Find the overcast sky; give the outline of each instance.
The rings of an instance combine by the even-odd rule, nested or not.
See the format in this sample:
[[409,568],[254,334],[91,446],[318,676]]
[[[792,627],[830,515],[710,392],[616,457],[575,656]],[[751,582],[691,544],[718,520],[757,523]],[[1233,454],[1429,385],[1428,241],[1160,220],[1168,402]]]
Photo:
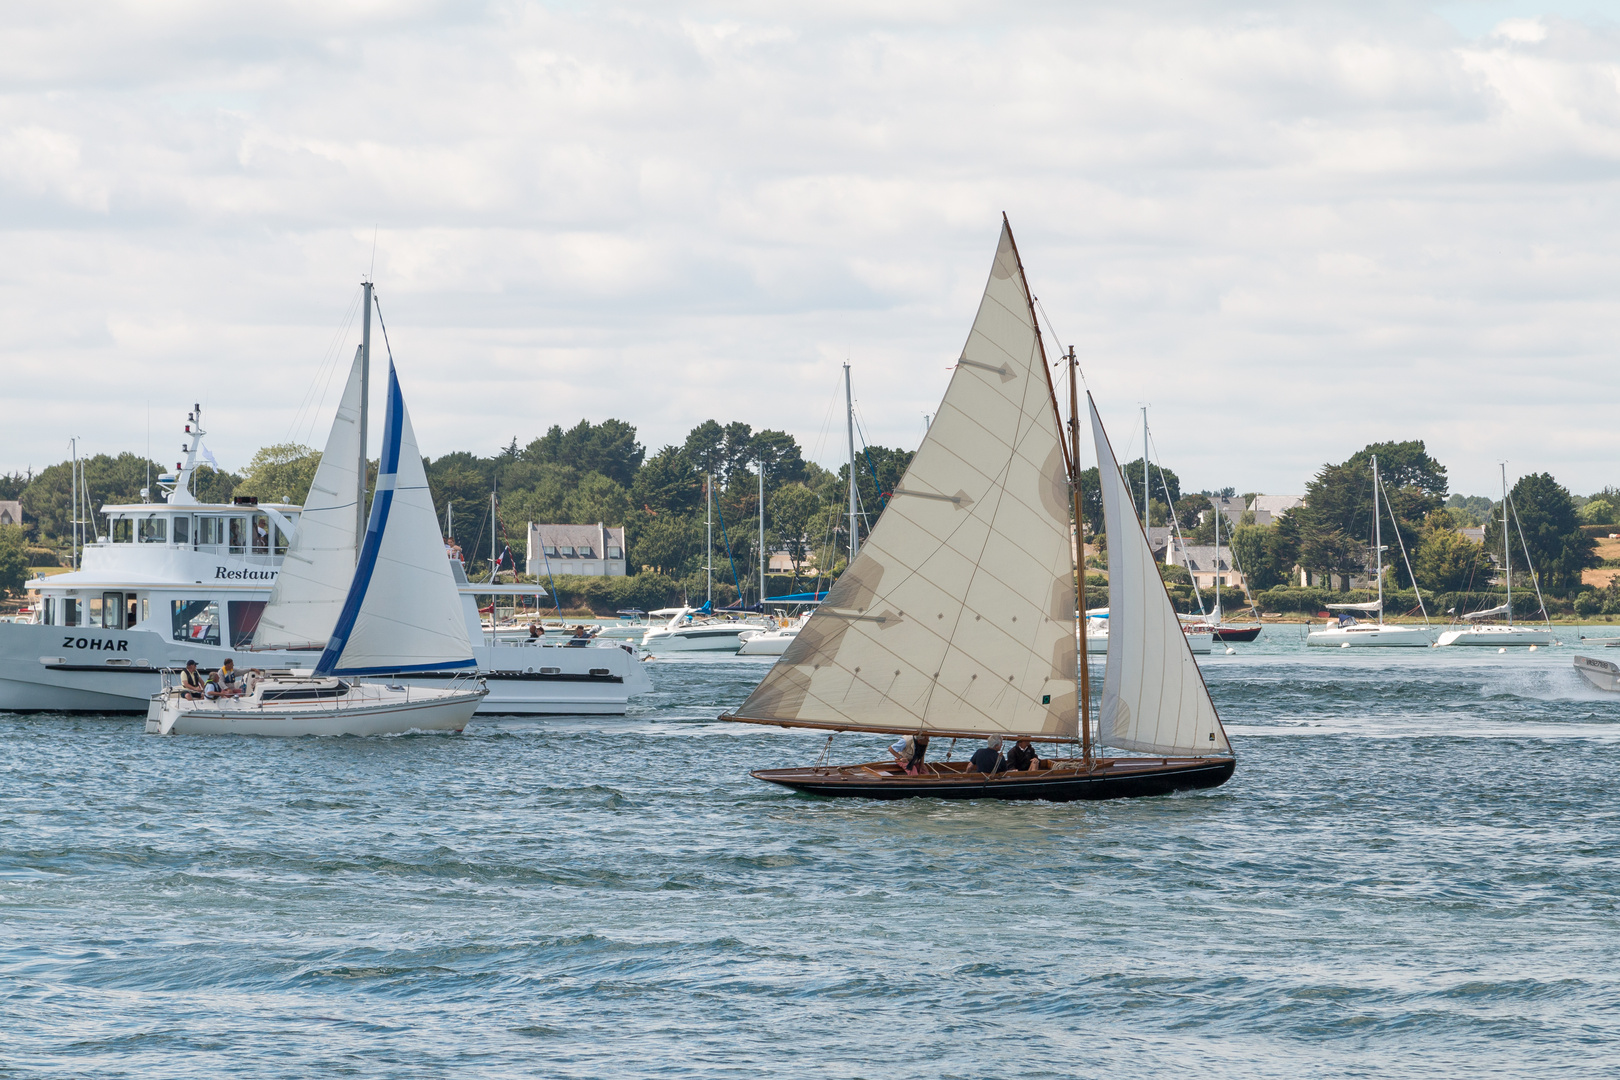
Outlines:
[[358,281],[373,273],[423,452],[492,451],[558,423],[625,418],[653,450],[708,418],[789,430],[824,464],[840,457],[841,364],[848,358],[867,440],[913,448],[969,329],[1005,210],[1060,345],[1075,344],[1122,461],[1140,454],[1139,406],[1148,405],[1159,457],[1193,487],[1294,494],[1316,468],[1376,440],[1423,438],[1463,493],[1491,493],[1504,457],[1511,477],[1545,469],[1579,493],[1619,482],[1620,6],[1588,3],[967,3],[544,4],[455,2],[55,3],[0,8],[0,350],[7,379],[0,470],[61,461],[74,434],[88,453],[144,449],[177,460],[185,409],[199,400],[220,463],[237,470],[264,443],[323,440],[339,388],[330,375],[353,354]]

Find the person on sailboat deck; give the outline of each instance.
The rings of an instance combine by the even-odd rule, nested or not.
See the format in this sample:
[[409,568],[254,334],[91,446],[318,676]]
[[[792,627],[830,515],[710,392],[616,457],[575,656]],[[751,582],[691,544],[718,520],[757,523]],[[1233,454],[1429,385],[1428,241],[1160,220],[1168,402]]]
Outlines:
[[1008,765],[1011,769],[1019,771],[1028,771],[1034,768],[1040,760],[1038,753],[1034,750],[1030,738],[1020,738],[1007,756]]
[[221,669],[216,674],[213,681],[218,684],[220,691],[219,696],[231,697],[240,696],[243,692],[240,675],[236,670],[234,664],[234,659],[228,657],[223,662]]
[[973,771],[988,774],[992,774],[1007,770],[1007,763],[1000,750],[1004,739],[998,735],[992,735],[987,740],[986,746],[974,752],[970,759],[969,768]]
[[182,698],[192,700],[202,699],[204,693],[205,683],[194,659],[189,659],[186,664],[181,674],[181,690]]
[[889,747],[889,751],[907,775],[917,775],[923,770],[923,763],[929,743],[929,737],[926,733],[913,736],[903,736],[895,743]]

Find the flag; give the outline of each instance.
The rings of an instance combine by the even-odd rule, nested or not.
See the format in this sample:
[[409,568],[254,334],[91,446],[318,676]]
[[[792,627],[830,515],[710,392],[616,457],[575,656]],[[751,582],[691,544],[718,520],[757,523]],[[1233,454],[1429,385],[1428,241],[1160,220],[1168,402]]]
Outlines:
[[197,447],[201,457],[217,472],[223,472],[211,450],[207,447],[199,443]]

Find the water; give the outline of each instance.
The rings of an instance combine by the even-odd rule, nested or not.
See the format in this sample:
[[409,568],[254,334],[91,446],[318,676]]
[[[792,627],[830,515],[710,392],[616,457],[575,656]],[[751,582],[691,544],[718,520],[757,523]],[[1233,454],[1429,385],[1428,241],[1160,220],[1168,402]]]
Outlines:
[[[0,1076],[759,1077],[1155,1076],[1176,1069],[1219,1077],[1612,1075],[1620,1029],[1619,697],[1588,690],[1571,668],[1572,647],[1516,652],[1304,650],[1297,628],[1271,627],[1259,643],[1202,665],[1241,758],[1234,781],[1210,793],[1092,805],[821,801],[756,783],[746,771],[813,760],[823,737],[713,722],[747,693],[769,661],[679,659],[654,664],[655,692],[628,718],[477,722],[465,736],[324,740],[144,737],[138,718],[0,718]],[[834,743],[839,761],[881,756],[881,737],[845,735]]]

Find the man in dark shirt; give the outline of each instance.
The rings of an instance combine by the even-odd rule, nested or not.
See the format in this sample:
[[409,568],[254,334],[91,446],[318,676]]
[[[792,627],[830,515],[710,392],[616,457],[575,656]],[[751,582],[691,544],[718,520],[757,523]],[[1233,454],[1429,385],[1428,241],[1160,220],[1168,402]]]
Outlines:
[[1030,738],[1020,738],[1008,755],[1008,764],[1011,769],[1021,771],[1029,771],[1039,760],[1039,754],[1033,749]]
[[1003,741],[1001,736],[991,736],[987,741],[986,747],[979,749],[971,756],[969,766],[972,771],[988,774],[993,774],[1005,770],[1007,766],[1000,749]]

